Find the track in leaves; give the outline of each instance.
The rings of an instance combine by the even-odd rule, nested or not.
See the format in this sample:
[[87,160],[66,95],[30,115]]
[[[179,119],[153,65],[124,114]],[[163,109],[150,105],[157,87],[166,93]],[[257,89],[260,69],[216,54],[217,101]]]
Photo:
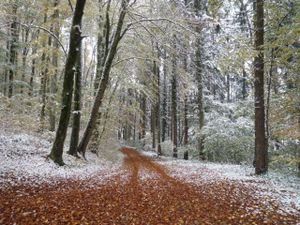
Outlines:
[[[166,169],[149,158],[141,155],[132,149],[124,148],[121,150],[125,156],[123,169],[116,176],[112,176],[106,183],[97,183],[96,177],[88,180],[66,180],[54,185],[44,185],[40,187],[20,186],[0,191],[0,224],[123,224],[226,224],[296,224],[300,222],[300,213],[283,211],[277,203],[270,199],[255,197],[254,191],[239,183],[224,180],[213,182],[205,182],[199,185],[188,184],[169,176]],[[141,174],[148,175],[144,178]]]

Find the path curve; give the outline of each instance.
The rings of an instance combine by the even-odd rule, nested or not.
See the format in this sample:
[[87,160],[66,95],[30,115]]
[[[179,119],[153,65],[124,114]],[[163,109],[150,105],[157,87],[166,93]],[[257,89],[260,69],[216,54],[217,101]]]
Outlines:
[[253,196],[253,192],[241,184],[224,180],[217,182],[190,185],[169,175],[167,169],[150,158],[139,153],[133,149],[124,147],[120,150],[124,155],[123,168],[107,182],[91,185],[92,180],[67,180],[56,185],[45,185],[39,188],[26,186],[14,188],[4,191],[0,189],[0,224],[105,224],[109,225],[118,224],[151,224],[155,225],[182,224],[192,225],[209,224],[217,225],[228,224],[296,224],[300,222],[299,215],[282,211],[275,203],[266,205],[261,199]]

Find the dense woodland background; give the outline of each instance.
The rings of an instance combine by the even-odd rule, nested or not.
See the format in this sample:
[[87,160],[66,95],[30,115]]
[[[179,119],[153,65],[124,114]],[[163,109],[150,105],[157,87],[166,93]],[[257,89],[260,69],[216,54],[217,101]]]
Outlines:
[[282,171],[297,172],[300,167],[300,2],[296,0],[227,0],[223,1],[217,0],[101,0],[97,1],[73,0],[2,0],[0,4],[0,58],[1,122],[30,131],[39,131],[54,141],[49,157],[63,166],[62,149],[66,143],[65,151],[77,157],[79,152],[83,157],[86,151],[92,151],[97,155],[117,141],[142,149],[157,151],[161,155],[242,164],[254,164],[257,174],[265,173],[269,167]]

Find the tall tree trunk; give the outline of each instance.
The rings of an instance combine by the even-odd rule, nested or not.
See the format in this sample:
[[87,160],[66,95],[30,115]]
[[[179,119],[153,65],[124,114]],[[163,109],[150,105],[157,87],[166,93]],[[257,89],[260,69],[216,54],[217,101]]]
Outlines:
[[[29,85],[30,86],[29,91],[29,96],[32,96],[33,95],[34,85],[34,79],[36,71],[36,59],[35,55],[37,52],[37,47],[35,44],[32,48],[32,54],[33,56],[31,62],[31,71]],[[39,29],[38,31],[32,34],[32,40],[37,40],[39,36]]]
[[269,121],[270,113],[270,109],[271,95],[271,91],[272,81],[273,73],[274,55],[274,49],[272,49],[271,52],[270,61],[271,59],[269,73],[267,84],[267,94],[266,111],[266,132],[267,144],[268,144],[271,137],[270,128],[270,119]]
[[80,25],[82,20],[84,8],[85,6],[86,0],[77,0],[72,22],[72,25],[70,35],[69,51],[67,57],[67,59],[64,71],[64,78],[62,94],[62,102],[61,113],[54,143],[51,150],[50,157],[54,162],[60,165],[64,165],[63,158],[62,159],[64,143],[66,137],[68,125],[69,122],[71,109],[73,92],[74,76],[74,68],[77,61],[77,57],[79,53],[77,50],[80,45],[82,39],[81,34],[81,29]]
[[151,106],[151,116],[150,120],[151,126],[152,142],[152,148],[155,149],[156,149],[156,112],[155,107],[156,109],[155,103],[152,103]]
[[[43,51],[41,59],[42,68],[41,77],[41,84],[40,93],[42,97],[42,108],[40,114],[40,129],[43,130],[45,129],[45,121],[46,113],[47,95],[48,77],[48,73],[49,59],[48,54],[46,48],[47,44],[45,40],[43,40],[43,45],[42,43],[43,49]],[[44,17],[44,24],[48,23],[47,22],[47,13],[48,7],[47,5],[45,6],[46,10]],[[52,41],[51,37],[48,37],[48,47],[51,46]]]
[[[29,85],[30,85],[29,95],[32,96],[33,94],[34,84],[34,80],[36,68],[36,59],[33,57],[31,65],[31,72]],[[33,56],[35,54],[36,54],[37,51],[38,50],[34,47],[32,51]]]
[[[23,68],[22,75],[22,82],[26,83],[26,78],[27,62],[27,57],[29,49],[28,46],[28,41],[29,33],[30,29],[29,28],[25,28],[22,30],[22,34],[23,44],[26,46],[23,48],[22,55],[22,70]],[[24,85],[23,83],[21,87],[20,93],[23,93]]]
[[9,98],[13,96],[14,88],[14,81],[17,69],[17,51],[18,39],[19,33],[18,35],[17,16],[16,17],[17,13],[18,6],[16,0],[13,4],[12,9],[13,20],[10,27],[11,28],[11,32],[10,51],[10,58],[9,63],[10,61],[9,77],[8,96]]
[[184,136],[183,143],[184,145],[188,145],[188,128],[189,130],[188,123],[188,97],[186,93],[184,100],[184,122],[183,120],[184,126],[184,132],[183,130]]
[[163,89],[162,98],[163,96],[162,103],[162,116],[161,114],[162,120],[162,140],[160,141],[164,142],[166,140],[167,128],[167,76],[167,67],[166,62],[167,58],[166,54],[166,50],[163,50],[163,62],[164,60],[163,69]]
[[140,100],[141,116],[140,122],[141,132],[140,139],[144,139],[146,134],[146,126],[147,120],[146,122],[147,117],[146,104],[146,97],[144,93],[141,93],[140,96]]
[[[158,155],[162,155],[161,142],[161,119],[160,106],[161,102],[160,93],[160,74],[159,67],[158,63],[155,63],[155,68],[156,76],[157,94],[156,111],[157,120],[156,118],[157,125],[156,123],[157,133],[157,151]],[[160,60],[160,57],[158,44],[156,44],[157,54],[158,60]]]
[[[189,130],[188,123],[188,94],[187,90],[184,94],[184,100],[183,117],[183,145],[188,145],[188,128]],[[185,72],[188,73],[188,55],[184,55],[183,62]],[[186,91],[187,89],[187,84],[185,83],[184,82],[183,86]],[[185,158],[188,159],[188,152],[185,153]],[[187,49],[186,43],[185,45],[184,43],[184,48]],[[188,38],[187,35],[186,38]]]
[[172,131],[173,151],[173,157],[176,158],[178,157],[177,150],[177,144],[178,146],[177,139],[178,139],[177,134],[177,59],[176,52],[177,46],[176,41],[177,43],[176,37],[174,34],[173,43],[173,49],[175,53],[173,54],[172,63],[172,72],[171,91],[171,101],[172,113],[171,111],[172,117]]
[[105,61],[103,71],[95,100],[92,109],[88,123],[80,143],[78,147],[78,152],[80,152],[84,157],[85,155],[86,149],[91,137],[97,119],[97,115],[100,107],[102,104],[103,99],[109,80],[110,71],[112,66],[113,61],[117,52],[117,48],[120,41],[123,36],[122,30],[124,21],[127,11],[127,5],[129,4],[128,0],[122,0],[121,9],[116,29],[108,55]]
[[255,174],[263,174],[267,172],[268,168],[268,158],[267,141],[265,131],[265,117],[264,94],[264,51],[263,47],[264,43],[264,0],[257,0],[255,12],[256,12],[255,21],[255,48],[258,53],[254,60],[254,67],[255,83],[254,81],[255,89]]
[[[203,90],[203,77],[202,48],[202,44],[203,46],[201,29],[198,25],[195,29],[195,30],[197,34],[196,43],[195,62],[196,72],[195,76],[196,76],[198,91],[198,111],[199,127],[198,146],[199,154],[199,158],[203,160],[205,159],[204,148],[204,137],[202,133],[202,130],[204,126],[204,111]],[[194,0],[194,6],[195,12],[197,19],[202,17],[202,14],[205,8],[204,3],[199,0]]]
[[[242,34],[243,33],[247,32],[247,17],[248,19],[247,12],[247,8],[245,4],[244,5],[244,0],[239,0],[240,2],[240,8],[239,17],[241,29]],[[243,63],[242,78],[242,99],[245,100],[246,100],[247,96],[247,74],[245,68],[245,63]]]
[[97,89],[98,89],[102,74],[105,61],[108,51],[109,38],[110,26],[110,17],[109,19],[110,3],[112,1],[108,1],[106,9],[105,18],[103,18],[103,15],[102,0],[99,0],[99,13],[98,28],[97,51],[97,61],[96,76],[94,82],[94,95],[98,94],[97,93]]
[[196,75],[198,90],[198,110],[199,128],[198,147],[199,151],[199,155],[200,159],[205,160],[204,147],[204,137],[202,133],[202,130],[204,126],[204,113],[203,94],[203,73],[202,69],[201,52],[201,45],[202,45],[200,37],[197,38],[196,49],[196,58],[195,62],[196,68]]
[[81,88],[82,68],[82,42],[80,42],[78,49],[78,53],[76,66],[74,92],[74,96],[73,111],[72,115],[73,115],[72,125],[72,129],[70,143],[70,147],[68,153],[69,154],[78,157],[77,150],[79,139],[80,126],[81,110]]
[[[110,114],[110,111],[109,107],[107,107],[105,112],[103,116],[103,121],[102,130],[99,136],[98,140],[100,141],[104,135],[107,125],[108,119],[110,117],[109,112]],[[108,106],[110,106],[115,96],[116,91],[119,86],[119,80],[118,80],[115,85],[113,89],[110,97],[108,102]]]
[[[9,82],[9,71],[8,66],[7,67],[6,65],[4,72],[4,84],[3,93],[5,97],[7,94],[7,89]],[[10,49],[10,40],[7,40],[6,43],[6,57],[5,61],[7,65],[11,64],[10,63],[10,53],[9,55]],[[10,27],[8,27],[7,30],[7,36],[10,36]]]
[[[100,13],[99,17],[98,26],[99,30],[97,44],[97,55],[96,76],[94,82],[94,96],[95,94],[96,96],[99,85],[103,71],[104,64],[108,53],[109,36],[110,30],[110,20],[109,16],[110,4],[110,0],[107,3],[106,11],[106,15],[104,19],[103,16],[102,0],[99,0],[99,13]],[[99,130],[99,129],[101,122],[101,112],[99,112],[95,127],[96,127],[93,131],[91,139],[91,149],[96,150],[98,145],[100,135]]]
[[[51,131],[55,131],[56,121],[56,117],[55,102],[57,91],[57,85],[58,69],[58,65],[59,45],[58,40],[54,39],[53,42],[52,63],[52,64],[54,68],[54,73],[51,78],[50,83],[50,91],[49,112],[49,121],[50,125],[49,130]],[[54,0],[54,5],[53,5],[55,9],[52,17],[53,19],[53,31],[57,38],[61,37],[60,36],[60,24],[58,20],[59,18],[59,10],[58,5],[59,7],[60,0]]]

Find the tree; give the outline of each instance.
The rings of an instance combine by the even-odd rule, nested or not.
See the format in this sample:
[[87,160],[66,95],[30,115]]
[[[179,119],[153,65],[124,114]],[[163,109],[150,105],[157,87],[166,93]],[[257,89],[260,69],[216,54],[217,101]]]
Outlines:
[[82,39],[81,34],[81,23],[86,0],[76,0],[76,6],[74,12],[70,34],[69,50],[68,52],[67,59],[64,72],[64,77],[62,95],[62,100],[61,113],[58,126],[56,133],[55,139],[49,156],[53,161],[59,165],[64,165],[63,158],[62,159],[64,143],[66,137],[68,125],[70,117],[71,108],[73,92],[74,76],[76,69],[75,64],[76,66],[77,58],[79,53],[78,48],[80,47],[80,43]]
[[125,17],[127,13],[129,2],[128,0],[122,0],[121,7],[121,11],[118,20],[116,30],[114,34],[108,54],[104,64],[104,66],[100,82],[92,109],[87,126],[84,132],[83,136],[77,149],[84,157],[85,155],[86,149],[91,137],[96,122],[99,109],[102,104],[103,98],[109,81],[109,77],[114,58],[117,52],[118,45],[120,41],[124,35],[127,30],[122,32]]
[[[202,47],[203,43],[201,39],[202,39],[201,28],[199,24],[198,26],[196,26],[195,30],[197,34],[195,46],[196,47],[195,56],[195,74],[197,82],[198,92],[198,109],[199,129],[198,146],[200,159],[204,160],[205,159],[204,150],[204,137],[202,131],[202,130],[204,126],[204,111],[203,90],[203,72],[202,53],[203,48]],[[201,16],[203,9],[203,4],[204,3],[199,0],[195,0],[194,2],[194,6],[196,17],[198,20],[202,17]]]
[[[53,68],[54,66],[54,71],[51,77],[50,82],[50,91],[49,112],[49,118],[50,126],[49,130],[51,131],[55,131],[56,121],[56,112],[55,101],[58,88],[57,86],[58,76],[59,56],[59,49],[60,47],[57,39],[55,38],[54,38],[53,42],[52,63]],[[60,36],[60,21],[59,23],[60,12],[59,8],[60,4],[60,0],[54,0],[54,5],[53,3],[54,11],[52,17],[53,20],[51,29],[57,38],[61,37]]]
[[12,5],[12,12],[13,18],[10,27],[11,37],[10,46],[9,63],[10,61],[9,78],[8,97],[12,97],[13,96],[14,88],[14,81],[16,74],[17,69],[18,45],[19,34],[17,20],[18,1],[14,1]]
[[173,151],[173,157],[176,158],[178,157],[177,150],[178,141],[177,132],[177,55],[176,57],[177,39],[175,34],[173,37],[173,51],[176,53],[173,53],[172,58],[172,71],[171,90],[171,104],[172,112],[171,110],[172,124],[172,133]]
[[[77,150],[79,139],[80,126],[81,112],[81,92],[82,64],[82,44],[80,40],[80,43],[78,47],[78,53],[76,65],[74,91],[73,112],[72,129],[69,149],[68,154],[78,157]],[[81,28],[81,23],[80,26]]]
[[[157,119],[156,118],[157,138],[157,151],[158,155],[162,155],[161,142],[161,112],[160,107],[161,103],[160,90],[160,77],[159,64],[157,61],[154,65],[155,70],[157,91],[156,92],[156,104],[155,108]],[[160,54],[158,44],[156,43],[157,56],[157,60],[160,61]]]
[[267,172],[268,168],[268,158],[267,141],[265,131],[265,117],[264,94],[264,47],[263,49],[264,41],[264,0],[257,0],[255,10],[255,47],[257,54],[254,60],[254,73],[255,79],[254,83],[255,87],[255,174],[263,174]]

